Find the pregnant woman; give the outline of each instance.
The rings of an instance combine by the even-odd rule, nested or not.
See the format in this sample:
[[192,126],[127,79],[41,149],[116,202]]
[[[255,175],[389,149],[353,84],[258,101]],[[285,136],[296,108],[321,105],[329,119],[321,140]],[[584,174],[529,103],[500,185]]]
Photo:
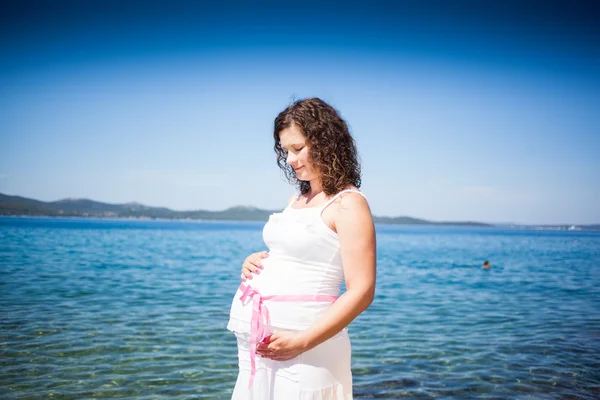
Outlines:
[[[232,399],[237,400],[343,400],[352,399],[351,348],[346,326],[369,306],[374,298],[376,270],[376,249],[374,225],[368,203],[360,190],[360,168],[355,144],[346,124],[334,108],[317,98],[296,101],[276,117],[274,125],[274,146],[278,164],[290,182],[296,185],[299,193],[291,198],[283,212],[271,214],[263,230],[263,236],[269,256],[261,260],[263,268],[256,272],[245,262],[245,273],[250,277],[241,284],[232,302],[228,329],[236,333],[238,345],[239,372]],[[346,290],[340,297],[340,286],[345,281]],[[256,259],[257,253],[248,258]]]

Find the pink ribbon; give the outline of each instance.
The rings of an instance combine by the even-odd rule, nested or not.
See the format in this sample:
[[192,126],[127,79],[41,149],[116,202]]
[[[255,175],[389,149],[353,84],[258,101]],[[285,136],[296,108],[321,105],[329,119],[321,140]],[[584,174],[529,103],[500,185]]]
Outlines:
[[262,296],[259,291],[251,287],[250,285],[246,286],[242,284],[239,287],[242,293],[240,300],[244,303],[248,297],[252,297],[252,315],[251,324],[250,347],[251,371],[249,387],[251,387],[255,378],[256,370],[255,360],[256,356],[256,348],[258,343],[261,343],[272,334],[269,328],[269,313],[264,301],[293,302],[309,301],[320,302],[333,302],[338,299],[336,296],[322,295],[280,295]]

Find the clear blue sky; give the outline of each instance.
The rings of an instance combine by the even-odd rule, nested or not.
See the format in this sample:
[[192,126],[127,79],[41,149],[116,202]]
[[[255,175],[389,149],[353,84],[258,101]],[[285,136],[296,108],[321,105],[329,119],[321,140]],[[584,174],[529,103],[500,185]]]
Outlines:
[[133,201],[180,210],[202,209],[221,210],[234,205],[252,205],[267,209],[281,209],[294,189],[281,179],[272,148],[272,119],[295,98],[319,96],[333,105],[344,115],[356,140],[363,163],[363,188],[375,215],[406,216],[445,221],[458,220],[527,223],[600,223],[600,15],[592,2],[533,2],[370,2],[368,7],[359,3],[279,2],[205,4],[198,2],[57,2],[2,2],[0,39],[0,193],[51,201],[71,197],[118,203]]

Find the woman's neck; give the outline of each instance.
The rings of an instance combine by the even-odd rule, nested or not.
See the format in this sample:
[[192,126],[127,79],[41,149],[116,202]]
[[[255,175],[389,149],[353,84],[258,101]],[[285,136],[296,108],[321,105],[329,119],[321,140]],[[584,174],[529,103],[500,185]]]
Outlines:
[[323,192],[323,187],[321,182],[317,180],[313,180],[315,181],[310,181],[310,188],[307,194],[310,198],[313,198]]

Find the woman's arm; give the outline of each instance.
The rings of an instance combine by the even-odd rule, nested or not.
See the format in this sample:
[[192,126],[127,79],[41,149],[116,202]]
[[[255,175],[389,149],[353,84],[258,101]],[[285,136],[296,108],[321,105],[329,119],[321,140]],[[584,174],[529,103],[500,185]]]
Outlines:
[[375,231],[371,213],[365,199],[358,194],[348,194],[342,196],[340,201],[331,205],[337,208],[334,220],[335,226],[340,242],[340,247],[347,291],[339,297],[314,325],[302,332],[283,331],[274,333],[271,337],[269,343],[258,346],[258,354],[276,360],[286,360],[295,357],[299,354],[312,348],[332,337],[344,328],[371,304],[374,298],[376,275],[376,246]]

